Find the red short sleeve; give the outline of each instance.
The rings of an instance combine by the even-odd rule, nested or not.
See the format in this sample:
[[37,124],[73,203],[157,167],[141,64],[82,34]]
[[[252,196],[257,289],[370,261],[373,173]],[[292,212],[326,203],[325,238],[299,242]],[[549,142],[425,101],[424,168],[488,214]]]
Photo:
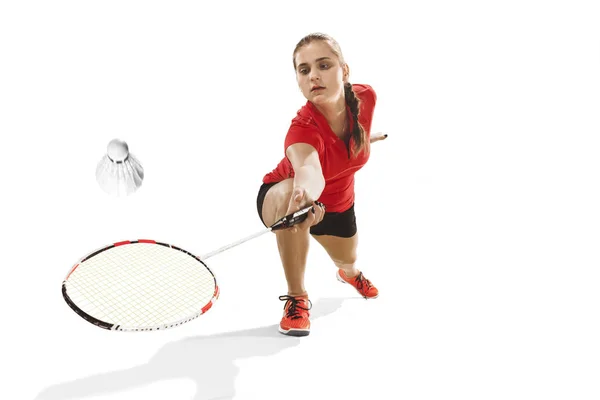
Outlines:
[[314,147],[319,155],[322,155],[324,151],[324,144],[322,136],[319,131],[317,126],[309,123],[296,120],[294,120],[289,129],[284,142],[284,152],[291,144],[301,143],[305,143]]
[[367,85],[365,85],[367,88],[368,93],[372,96],[372,103],[374,107],[377,101],[377,95],[375,91],[371,86]]
[[355,92],[364,103],[365,101],[369,103],[370,107],[375,107],[377,100],[377,95],[374,89],[370,85],[362,84],[354,84],[353,88]]

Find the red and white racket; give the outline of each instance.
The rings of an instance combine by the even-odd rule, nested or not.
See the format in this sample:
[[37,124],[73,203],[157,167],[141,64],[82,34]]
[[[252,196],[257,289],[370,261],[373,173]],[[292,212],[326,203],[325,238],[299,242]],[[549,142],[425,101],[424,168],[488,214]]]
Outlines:
[[104,329],[124,331],[148,331],[172,328],[190,321],[207,312],[219,296],[219,288],[214,274],[204,261],[210,257],[268,232],[285,229],[305,220],[312,205],[282,218],[271,226],[257,233],[199,257],[185,250],[170,244],[144,239],[118,242],[107,246],[88,254],[73,266],[62,284],[62,294],[67,304],[80,316],[87,321]]

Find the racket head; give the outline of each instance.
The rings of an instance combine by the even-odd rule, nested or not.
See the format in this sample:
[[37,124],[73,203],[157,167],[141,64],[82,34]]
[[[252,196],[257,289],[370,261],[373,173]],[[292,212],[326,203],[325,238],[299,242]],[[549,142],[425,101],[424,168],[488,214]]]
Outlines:
[[80,317],[98,327],[110,330],[127,331],[148,331],[169,329],[186,323],[207,312],[218,298],[219,289],[215,275],[199,257],[177,246],[148,239],[117,242],[94,251],[80,259],[71,269],[62,284],[62,293],[65,301]]

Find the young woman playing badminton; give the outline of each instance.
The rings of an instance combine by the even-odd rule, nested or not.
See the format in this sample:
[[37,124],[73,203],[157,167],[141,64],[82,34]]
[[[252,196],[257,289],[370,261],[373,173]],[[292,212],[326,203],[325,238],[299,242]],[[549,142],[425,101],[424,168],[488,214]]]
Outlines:
[[264,224],[269,226],[282,217],[314,203],[314,210],[304,222],[291,228],[276,232],[277,243],[288,286],[288,294],[279,298],[286,301],[279,331],[287,335],[304,336],[309,334],[310,326],[309,315],[310,303],[304,283],[304,278],[310,235],[324,247],[338,268],[337,277],[340,281],[351,284],[363,297],[369,299],[378,297],[378,289],[355,267],[358,239],[354,208],[354,173],[365,165],[369,157],[370,143],[388,137],[381,134],[371,136],[370,129],[377,95],[369,85],[349,84],[349,68],[344,60],[339,44],[328,35],[317,33],[304,37],[297,45],[293,54],[293,62],[299,87],[307,101],[293,120],[284,141],[285,155],[273,171],[265,175],[257,197],[258,213]]

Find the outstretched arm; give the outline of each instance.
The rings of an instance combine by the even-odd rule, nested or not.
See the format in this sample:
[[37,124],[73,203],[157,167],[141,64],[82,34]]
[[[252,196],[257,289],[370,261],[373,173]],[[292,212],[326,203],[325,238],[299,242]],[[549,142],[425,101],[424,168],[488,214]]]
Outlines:
[[382,140],[386,139],[388,135],[381,132],[377,132],[377,133],[371,135],[370,138],[370,143],[373,143]]
[[316,201],[324,190],[325,182],[318,154],[313,146],[303,143],[297,143],[288,147],[286,154],[291,163],[294,170],[293,188],[286,215],[293,213],[313,203],[314,213],[309,212],[305,221],[298,225],[293,226],[292,231],[305,230],[321,221],[325,212],[324,206]]
[[[305,143],[297,143],[287,147],[286,154],[291,163],[294,170],[293,193],[290,204],[297,203],[298,209],[307,206],[319,198],[325,186],[325,182],[318,154],[314,147]],[[293,212],[298,210],[292,210],[288,209],[288,212]]]

